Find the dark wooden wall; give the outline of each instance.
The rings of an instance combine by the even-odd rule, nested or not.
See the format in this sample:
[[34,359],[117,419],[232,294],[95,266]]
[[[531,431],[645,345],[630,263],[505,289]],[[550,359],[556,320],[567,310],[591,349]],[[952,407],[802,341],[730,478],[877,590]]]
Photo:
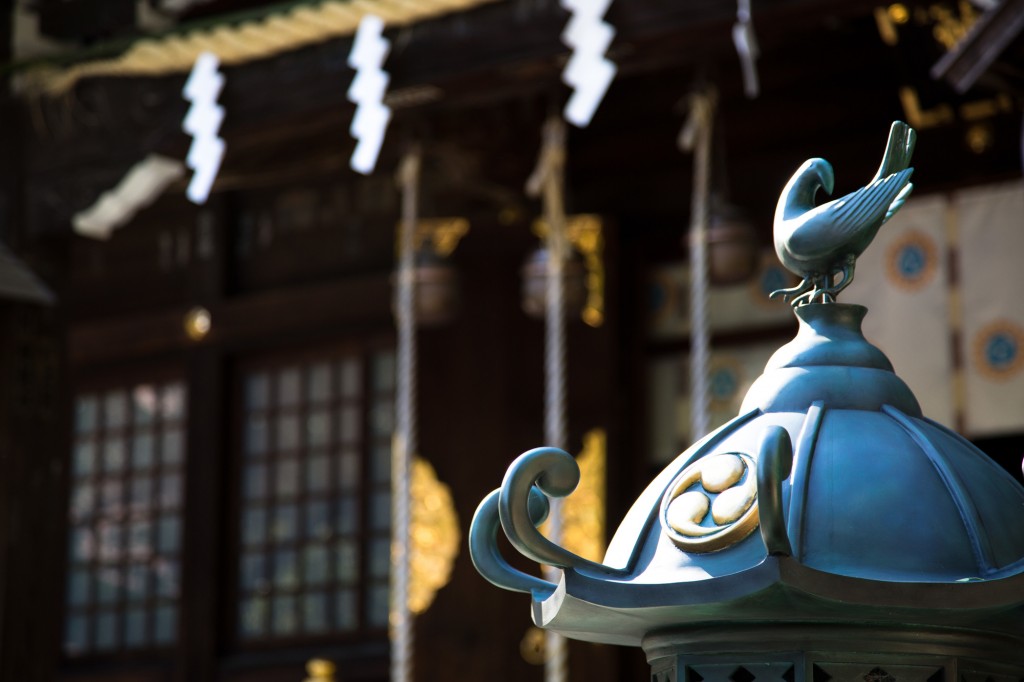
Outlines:
[[[542,323],[520,312],[519,267],[536,242],[528,227],[541,208],[521,191],[536,159],[542,121],[567,95],[559,79],[565,51],[557,39],[567,15],[555,3],[499,3],[416,27],[391,54],[392,93],[432,84],[436,98],[396,109],[377,175],[365,180],[349,172],[347,39],[228,69],[225,93],[227,154],[213,199],[202,212],[186,203],[179,184],[105,244],[71,236],[68,221],[150,151],[183,159],[188,141],[180,129],[184,75],[150,79],[83,80],[66,97],[33,99],[18,106],[1,140],[20,171],[0,170],[16,247],[41,254],[37,265],[63,298],[55,312],[0,310],[0,373],[14,372],[24,333],[40,340],[38,348],[67,346],[68,372],[49,412],[18,412],[13,380],[0,395],[0,536],[3,541],[0,680],[50,680],[56,667],[69,680],[298,680],[304,660],[320,653],[343,662],[340,680],[385,679],[387,643],[380,635],[361,642],[256,650],[234,646],[223,610],[233,608],[224,586],[232,570],[231,384],[237,358],[250,353],[327,343],[355,335],[391,338],[390,273],[398,198],[389,173],[411,138],[426,142],[423,216],[466,215],[472,228],[452,257],[462,279],[462,311],[452,324],[420,332],[421,450],[452,490],[464,536],[473,511],[519,453],[543,443]],[[578,450],[581,433],[599,425],[609,431],[609,523],[613,528],[651,476],[644,431],[645,272],[652,263],[680,258],[689,209],[690,158],[675,146],[689,92],[698,83],[714,82],[721,94],[715,173],[719,189],[751,215],[765,245],[778,189],[802,159],[819,154],[836,163],[838,192],[850,190],[872,176],[889,122],[904,115],[897,91],[925,77],[905,50],[880,43],[869,2],[781,0],[759,4],[755,19],[761,46],[762,97],[746,101],[730,36],[735,6],[715,1],[635,0],[613,4],[609,18],[619,30],[612,54],[621,71],[590,128],[569,134],[568,207],[606,216],[606,324],[598,329],[570,323],[570,449]],[[151,363],[183,367],[191,388],[185,582],[181,646],[162,661],[60,661],[69,384]],[[528,598],[491,587],[472,569],[464,542],[451,581],[417,623],[417,680],[541,680],[542,670],[523,661],[518,646],[529,624]],[[966,121],[920,131],[915,181],[922,192],[1006,177],[1020,168],[1012,140],[1019,140],[1019,111],[990,119],[997,145],[978,155],[963,144]],[[572,680],[644,679],[640,652],[573,643]],[[286,210],[288,193],[319,193],[324,209],[313,225],[260,237],[259,216]],[[212,311],[214,330],[201,344],[188,341],[180,325],[185,310],[200,303]],[[1019,441],[999,442],[1002,464],[1019,458]],[[212,239],[212,255],[200,254],[204,239]]]

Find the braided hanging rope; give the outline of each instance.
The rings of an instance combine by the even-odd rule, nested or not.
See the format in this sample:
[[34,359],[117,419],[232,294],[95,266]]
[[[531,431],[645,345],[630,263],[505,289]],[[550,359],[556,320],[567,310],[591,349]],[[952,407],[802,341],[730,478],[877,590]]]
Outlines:
[[709,431],[709,379],[710,345],[708,323],[708,271],[707,244],[708,204],[710,185],[710,152],[716,95],[712,90],[692,94],[689,116],[680,136],[680,147],[693,153],[693,187],[691,199],[691,224],[689,234],[690,276],[690,331],[691,341],[690,364],[691,442],[701,438]]
[[414,635],[412,617],[408,605],[410,573],[410,487],[412,458],[416,450],[416,353],[414,255],[414,235],[418,218],[418,190],[421,161],[420,148],[412,147],[403,158],[398,174],[398,181],[402,195],[402,225],[399,244],[399,268],[396,298],[398,349],[397,365],[396,436],[392,454],[392,502],[394,513],[392,532],[392,571],[390,617],[391,651],[391,682],[411,682],[413,675],[413,657]]
[[[566,126],[561,117],[553,116],[545,123],[541,153],[536,170],[528,181],[527,190],[531,195],[541,194],[545,221],[548,225],[547,246],[548,253],[546,291],[545,358],[545,440],[548,446],[565,449],[567,442],[566,409],[566,346],[565,342],[566,320],[564,312],[564,266],[568,253],[564,199],[564,174]],[[568,678],[568,649],[566,639],[555,632],[545,631],[545,682],[565,682]],[[561,512],[562,500],[552,499],[548,519],[549,539],[556,544],[561,544],[562,524]],[[561,570],[553,567],[545,567],[545,578],[552,582],[558,582]]]

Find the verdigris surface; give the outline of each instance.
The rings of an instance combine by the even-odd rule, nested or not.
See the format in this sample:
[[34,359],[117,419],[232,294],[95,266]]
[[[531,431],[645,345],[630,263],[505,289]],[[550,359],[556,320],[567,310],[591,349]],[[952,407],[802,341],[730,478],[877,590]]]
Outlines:
[[[878,175],[866,188],[817,209],[807,202],[806,174],[830,180],[822,160],[807,161],[783,192],[776,218],[776,244],[784,263],[805,279],[800,286],[782,293],[793,300],[800,327],[795,339],[778,350],[747,394],[739,416],[690,447],[653,481],[625,517],[600,564],[583,559],[545,539],[537,530],[550,498],[569,495],[578,482],[579,470],[570,454],[542,447],[523,454],[511,465],[502,484],[479,506],[471,528],[470,549],[476,568],[496,586],[531,594],[535,624],[577,639],[644,647],[656,682],[851,679],[885,682],[907,679],[1018,682],[1024,674],[1024,487],[960,435],[924,417],[914,396],[882,352],[864,339],[860,327],[867,308],[834,302],[852,275],[854,261],[907,195],[914,131],[896,122]],[[495,539],[499,525],[517,550],[535,561],[564,569],[557,585],[516,570],[501,557]],[[861,207],[846,212],[840,202]]]

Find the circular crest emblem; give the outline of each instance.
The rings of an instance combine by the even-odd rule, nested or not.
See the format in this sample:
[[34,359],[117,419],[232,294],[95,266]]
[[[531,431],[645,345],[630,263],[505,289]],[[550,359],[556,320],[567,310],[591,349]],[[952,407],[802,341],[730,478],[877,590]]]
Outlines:
[[1024,330],[1018,325],[1007,320],[998,320],[977,331],[973,343],[973,357],[977,370],[986,377],[997,380],[1006,380],[1018,374],[1024,364]]
[[898,287],[908,291],[915,291],[927,285],[934,277],[938,263],[938,250],[932,237],[918,230],[910,230],[890,245],[887,252],[886,261],[888,279]]
[[720,550],[737,543],[749,535],[758,524],[758,515],[755,464],[752,458],[746,454],[730,452],[702,457],[685,468],[672,483],[662,501],[660,516],[663,529],[676,546],[687,552],[702,553]]
[[726,407],[730,406],[738,394],[743,378],[742,370],[739,364],[731,360],[718,360],[713,362],[708,375],[709,396],[713,407]]
[[667,275],[657,272],[648,283],[648,302],[651,319],[656,323],[665,321],[678,314],[679,296],[676,283]]

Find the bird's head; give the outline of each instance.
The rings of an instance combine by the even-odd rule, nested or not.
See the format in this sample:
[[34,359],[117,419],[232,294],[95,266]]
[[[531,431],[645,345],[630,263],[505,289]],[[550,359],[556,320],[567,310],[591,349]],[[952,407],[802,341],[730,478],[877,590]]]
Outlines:
[[789,180],[780,197],[776,213],[776,220],[789,219],[805,213],[815,207],[815,198],[818,190],[823,189],[830,196],[834,188],[834,174],[831,164],[822,158],[813,158],[804,162]]
[[806,161],[796,175],[801,178],[806,185],[811,194],[811,200],[813,204],[814,195],[819,187],[824,190],[830,197],[834,189],[834,171],[832,165],[824,159],[820,158],[813,158]]

